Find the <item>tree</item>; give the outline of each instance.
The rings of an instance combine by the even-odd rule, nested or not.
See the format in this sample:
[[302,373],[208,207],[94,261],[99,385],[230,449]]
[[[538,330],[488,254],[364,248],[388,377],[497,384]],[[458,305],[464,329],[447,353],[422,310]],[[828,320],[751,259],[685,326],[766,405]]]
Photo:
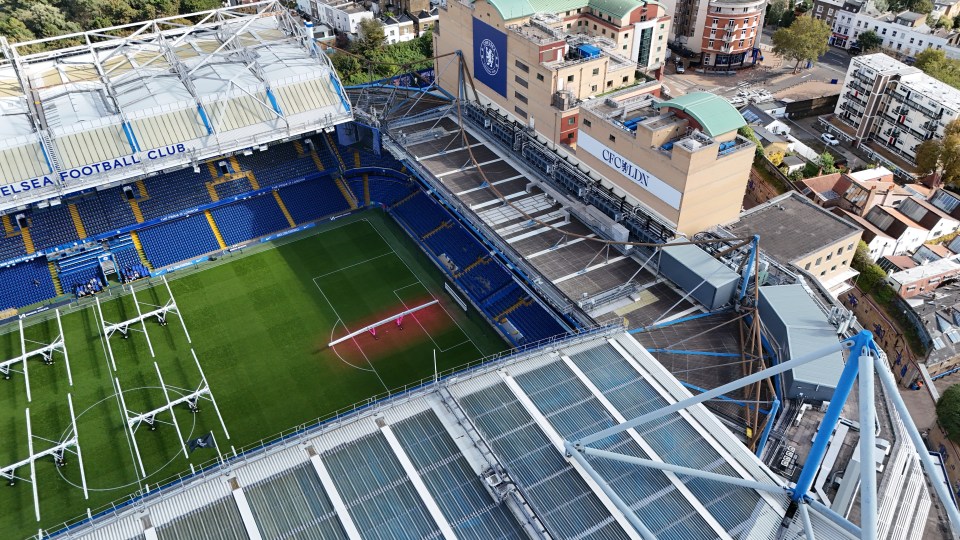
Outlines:
[[864,241],[860,240],[850,265],[856,270],[862,272],[869,266],[873,264],[873,262],[870,256],[868,244]]
[[960,442],[960,385],[954,384],[947,389],[941,396],[936,405],[936,412],[938,421],[946,432],[949,439],[955,442]]
[[862,52],[866,53],[879,50],[881,48],[883,40],[876,32],[871,30],[861,33],[857,39],[857,43]]
[[767,13],[765,19],[769,24],[777,24],[781,19],[789,6],[788,2],[785,0],[772,0],[767,7]]
[[960,118],[951,122],[944,128],[944,137],[931,139],[923,142],[917,148],[915,161],[921,174],[937,174],[943,184],[953,186],[960,186]]
[[783,162],[784,157],[785,159],[785,153],[781,151],[771,153],[768,157],[769,161],[775,166],[779,167]]
[[947,58],[943,50],[927,49],[916,55],[916,60],[914,66],[920,69],[929,75],[945,83],[960,89],[960,60]]
[[824,21],[810,17],[799,17],[787,28],[782,28],[776,31],[773,36],[774,52],[782,57],[796,61],[794,72],[799,73],[803,61],[815,61],[828,50],[828,40],[832,33],[831,29]]
[[908,3],[908,7],[910,11],[921,14],[928,15],[934,10],[934,3],[930,0],[914,0]]
[[752,128],[748,126],[744,126],[738,129],[738,134],[741,136],[748,139],[756,145],[755,150],[755,157],[759,157],[763,156],[764,150],[763,146],[761,142],[756,135]]
[[954,26],[954,19],[945,16],[938,18],[935,24],[935,28],[940,28],[948,30],[952,29]]
[[779,26],[784,28],[791,26],[796,19],[796,15],[794,9],[789,9],[784,12],[779,21]]
[[386,37],[384,32],[383,25],[378,19],[362,19],[358,26],[358,38],[354,43],[353,52],[370,59],[383,49],[386,44]]
[[823,174],[831,174],[837,172],[838,170],[835,165],[835,157],[827,151],[825,151],[819,156],[818,160],[822,175]]

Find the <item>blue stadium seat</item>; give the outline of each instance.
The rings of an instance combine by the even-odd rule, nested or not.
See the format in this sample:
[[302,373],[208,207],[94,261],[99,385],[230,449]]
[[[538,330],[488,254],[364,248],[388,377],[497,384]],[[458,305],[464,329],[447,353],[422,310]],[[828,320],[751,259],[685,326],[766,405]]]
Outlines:
[[350,208],[346,200],[340,192],[333,179],[328,176],[299,183],[279,189],[279,193],[293,219],[298,225],[316,220],[322,217],[346,211]]
[[[98,197],[102,211],[111,225],[111,229],[119,229],[131,225],[136,224],[136,220],[134,216],[129,203],[121,188],[118,187],[100,192]],[[86,222],[86,216],[83,208],[78,207],[81,217]]]
[[[300,155],[292,142],[270,146],[267,152],[254,151],[250,156],[239,155],[235,157],[244,169],[252,171],[261,187],[266,187],[290,180],[305,177],[319,172],[315,164],[309,154]],[[336,170],[335,159],[331,156],[326,157],[319,155],[326,170]],[[319,151],[322,145],[317,145]]]
[[219,244],[204,214],[200,213],[167,222],[137,232],[146,255],[155,268],[163,267],[207,253],[219,250]]
[[285,229],[290,226],[273,196],[267,194],[213,209],[211,213],[227,245],[232,245]]
[[119,223],[116,224],[111,221],[103,209],[100,198],[96,195],[76,200],[68,200],[63,202],[68,203],[72,203],[76,206],[88,236],[96,236],[111,230],[117,229],[127,225],[131,222],[135,222],[131,211],[129,211],[129,205],[126,205],[129,213],[129,222]]
[[537,302],[530,305],[523,305],[505,317],[524,335],[524,342],[533,342],[549,338],[566,332],[562,326]]
[[55,297],[56,293],[51,275],[45,258],[40,257],[27,262],[22,262],[16,265],[9,267],[0,268],[0,293],[0,309],[20,308],[41,302]]
[[40,210],[35,210],[30,217],[30,232],[35,248],[40,250],[78,241],[79,237],[68,207],[64,204]]
[[[407,196],[416,188],[416,184],[409,180],[404,180],[392,177],[369,175],[368,182],[371,202],[391,206],[399,200]],[[347,181],[350,188],[358,198],[363,198],[363,180],[362,175],[348,177]]]
[[2,235],[2,230],[0,230],[0,261],[4,261],[24,256],[26,255],[26,250],[22,239],[20,235],[8,237]]
[[[212,180],[208,171],[202,167],[200,173],[195,172],[190,167],[148,178],[143,181],[149,198],[138,202],[145,221],[155,219],[183,210],[206,204],[211,202],[205,183]],[[138,189],[134,188],[135,194]]]
[[214,186],[219,199],[226,199],[252,191],[252,186],[246,177],[241,177]]

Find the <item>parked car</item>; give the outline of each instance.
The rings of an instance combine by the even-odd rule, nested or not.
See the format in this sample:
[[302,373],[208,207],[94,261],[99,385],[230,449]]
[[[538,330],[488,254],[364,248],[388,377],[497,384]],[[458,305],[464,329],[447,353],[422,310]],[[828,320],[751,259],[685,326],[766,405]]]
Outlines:
[[826,144],[830,146],[834,146],[838,145],[840,141],[831,133],[823,133],[820,138]]
[[684,65],[683,65],[682,61],[678,61],[676,64],[676,73],[681,74],[683,74],[685,71]]

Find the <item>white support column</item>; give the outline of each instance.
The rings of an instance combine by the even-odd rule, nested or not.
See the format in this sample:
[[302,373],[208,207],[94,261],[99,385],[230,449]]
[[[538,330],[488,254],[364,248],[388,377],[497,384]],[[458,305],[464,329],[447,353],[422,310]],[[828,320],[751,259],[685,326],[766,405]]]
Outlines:
[[72,373],[69,362],[69,358],[67,348],[65,342],[65,336],[63,330],[59,308],[55,311],[59,333],[59,339],[58,341],[63,355],[68,377],[68,382],[70,386],[73,386],[73,382]]
[[152,358],[155,358],[155,354],[150,337],[149,336],[144,317],[138,300],[136,296],[135,288],[131,285],[130,289],[132,297],[134,301],[138,316],[139,322],[141,323],[142,329],[146,339],[150,353]]
[[[673,472],[663,471],[669,481],[697,511],[711,527],[719,539],[732,540],[729,534],[697,497],[692,494],[687,486]],[[563,354],[562,359],[565,364],[581,382],[595,397],[616,422],[623,423],[627,420],[613,405],[585,374],[578,367],[569,356]],[[626,433],[652,460],[663,461],[655,451],[639,435],[634,428],[629,428]]]
[[[558,434],[549,422],[541,413],[519,385],[506,371],[501,369],[498,374],[511,392],[548,438],[557,450],[566,458],[566,452],[563,438]],[[609,497],[599,484],[578,461],[567,459],[568,463],[572,466],[597,497],[614,519],[631,539],[642,540],[641,536],[631,524],[625,515]]]
[[320,456],[311,453],[310,460],[319,479],[330,501],[332,506],[342,525],[347,536],[351,540],[363,540],[348,510]]
[[263,540],[254,517],[244,493],[238,482],[233,477],[228,483],[232,489],[232,494],[240,514],[243,523],[250,540]]
[[390,425],[385,424],[380,427],[381,432],[394,453],[418,494],[443,535],[447,539],[457,539],[456,535],[452,528],[425,484],[394,433]]
[[[21,345],[23,371],[25,379],[27,400],[28,402],[32,402],[28,371],[28,357],[25,344],[25,340],[23,324],[23,319],[18,319],[19,327],[19,333]],[[39,510],[38,512],[38,522],[39,520]]]

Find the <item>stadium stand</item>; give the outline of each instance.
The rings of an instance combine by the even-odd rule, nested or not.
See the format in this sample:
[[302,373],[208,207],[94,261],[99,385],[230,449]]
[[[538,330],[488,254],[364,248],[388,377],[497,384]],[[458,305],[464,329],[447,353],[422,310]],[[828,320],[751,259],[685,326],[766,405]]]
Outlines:
[[[77,211],[78,218],[83,225],[88,236],[97,236],[105,233],[110,230],[115,228],[113,223],[104,211],[100,198],[96,195],[86,197],[67,201],[73,204]],[[132,213],[129,221],[133,221]]]
[[46,259],[39,257],[29,261],[21,262],[15,265],[0,268],[0,296],[0,309],[19,308],[44,301],[56,295],[52,277],[47,265]]
[[[366,174],[366,182],[369,193],[369,202],[391,206],[399,200],[411,194],[416,187],[412,180],[373,174]],[[348,186],[360,199],[364,199],[364,173],[356,176],[347,177]]]
[[201,255],[205,253],[216,251],[220,248],[219,244],[204,214],[200,213],[174,220],[144,229],[138,233],[141,242],[148,259],[155,268],[165,266]]
[[140,191],[137,186],[133,186],[144,220],[156,219],[184,209],[206,204],[211,202],[207,191],[204,182],[211,179],[202,169],[200,173],[196,173],[190,168],[186,168],[145,179],[142,183],[146,190]]
[[[565,329],[545,308],[526,293],[513,279],[512,275],[497,261],[491,256],[486,248],[434,199],[420,189],[399,200],[391,209],[396,219],[406,226],[413,234],[441,264],[493,321],[502,326],[506,334],[518,344],[537,341],[565,333]],[[502,325],[509,322],[515,332]],[[449,267],[446,260],[453,264],[454,268]]]
[[130,235],[125,235],[115,240],[111,241],[109,246],[116,268],[124,283],[136,280],[150,275],[149,269],[144,266],[142,262]]
[[227,246],[233,245],[291,227],[275,199],[271,196],[262,195],[210,210]]
[[[297,151],[295,144],[303,145],[299,140],[294,143],[286,143],[270,147],[267,152],[253,152],[250,156],[237,155],[237,160],[243,169],[252,171],[261,187],[266,187],[299,178],[303,178],[318,171],[317,165],[309,153],[301,154]],[[330,172],[336,171],[335,159],[327,153],[322,145],[315,145],[318,151],[318,156],[325,169]]]
[[325,216],[349,210],[349,204],[343,197],[333,180],[325,176],[320,178],[294,184],[278,190],[281,198],[296,224],[303,224]]
[[0,237],[0,260],[9,260],[27,255],[24,245],[22,237],[18,234],[17,234]]
[[62,204],[33,212],[30,218],[30,230],[35,246],[57,246],[78,241],[79,237],[68,207]]

